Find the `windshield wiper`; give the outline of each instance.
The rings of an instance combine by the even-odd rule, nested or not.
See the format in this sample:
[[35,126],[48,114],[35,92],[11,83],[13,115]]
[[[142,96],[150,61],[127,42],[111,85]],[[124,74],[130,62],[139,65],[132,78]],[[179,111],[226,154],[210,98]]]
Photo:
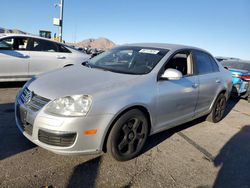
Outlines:
[[108,71],[110,71],[116,73],[126,74],[137,75],[136,73],[123,71],[119,70],[112,70],[114,69]]

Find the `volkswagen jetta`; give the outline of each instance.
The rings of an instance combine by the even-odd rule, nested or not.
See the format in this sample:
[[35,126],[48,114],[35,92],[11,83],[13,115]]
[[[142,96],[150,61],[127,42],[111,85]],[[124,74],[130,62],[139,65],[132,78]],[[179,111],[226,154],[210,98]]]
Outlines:
[[180,45],[160,44],[131,44],[117,47],[97,56],[81,65],[69,67],[40,75],[27,82],[17,95],[15,109],[17,126],[24,135],[32,142],[46,149],[59,154],[79,154],[98,153],[104,151],[110,152],[115,159],[123,161],[136,157],[142,150],[148,136],[206,115],[208,120],[215,123],[223,118],[226,103],[232,87],[230,72],[217,63],[213,56],[202,49]]

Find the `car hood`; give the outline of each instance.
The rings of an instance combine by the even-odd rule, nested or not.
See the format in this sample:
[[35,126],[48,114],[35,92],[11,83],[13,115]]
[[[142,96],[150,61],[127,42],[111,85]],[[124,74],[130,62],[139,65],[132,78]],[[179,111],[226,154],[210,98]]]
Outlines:
[[124,82],[127,82],[137,78],[139,75],[133,75],[116,73],[100,69],[88,68],[80,65],[78,66],[73,66],[67,67],[51,72],[43,74],[39,76],[32,82],[28,86],[29,90],[33,91],[36,94],[49,99],[54,99],[65,96],[81,94],[88,95],[94,95],[104,90],[112,89],[116,87],[122,87]]

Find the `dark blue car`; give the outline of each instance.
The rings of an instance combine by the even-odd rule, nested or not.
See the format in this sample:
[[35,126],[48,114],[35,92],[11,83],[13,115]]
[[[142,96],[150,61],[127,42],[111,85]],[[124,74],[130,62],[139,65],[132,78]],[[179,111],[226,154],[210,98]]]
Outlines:
[[244,61],[221,61],[222,65],[228,69],[232,74],[232,80],[233,84],[232,95],[235,96],[246,98],[248,99],[248,102],[250,102],[250,62]]

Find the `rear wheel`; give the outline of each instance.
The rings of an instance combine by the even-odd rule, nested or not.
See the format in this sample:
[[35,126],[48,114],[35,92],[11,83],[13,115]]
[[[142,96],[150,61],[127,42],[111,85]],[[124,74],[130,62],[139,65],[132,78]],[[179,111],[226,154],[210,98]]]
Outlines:
[[208,115],[206,120],[210,122],[216,123],[220,121],[221,121],[224,116],[224,114],[226,106],[226,97],[221,93],[217,98],[213,106],[212,110],[209,115]]
[[123,114],[115,123],[109,135],[107,143],[107,149],[110,154],[117,160],[120,161],[124,161],[129,160],[139,155],[144,145],[148,135],[148,124],[147,119],[143,113],[140,110],[134,109]]

